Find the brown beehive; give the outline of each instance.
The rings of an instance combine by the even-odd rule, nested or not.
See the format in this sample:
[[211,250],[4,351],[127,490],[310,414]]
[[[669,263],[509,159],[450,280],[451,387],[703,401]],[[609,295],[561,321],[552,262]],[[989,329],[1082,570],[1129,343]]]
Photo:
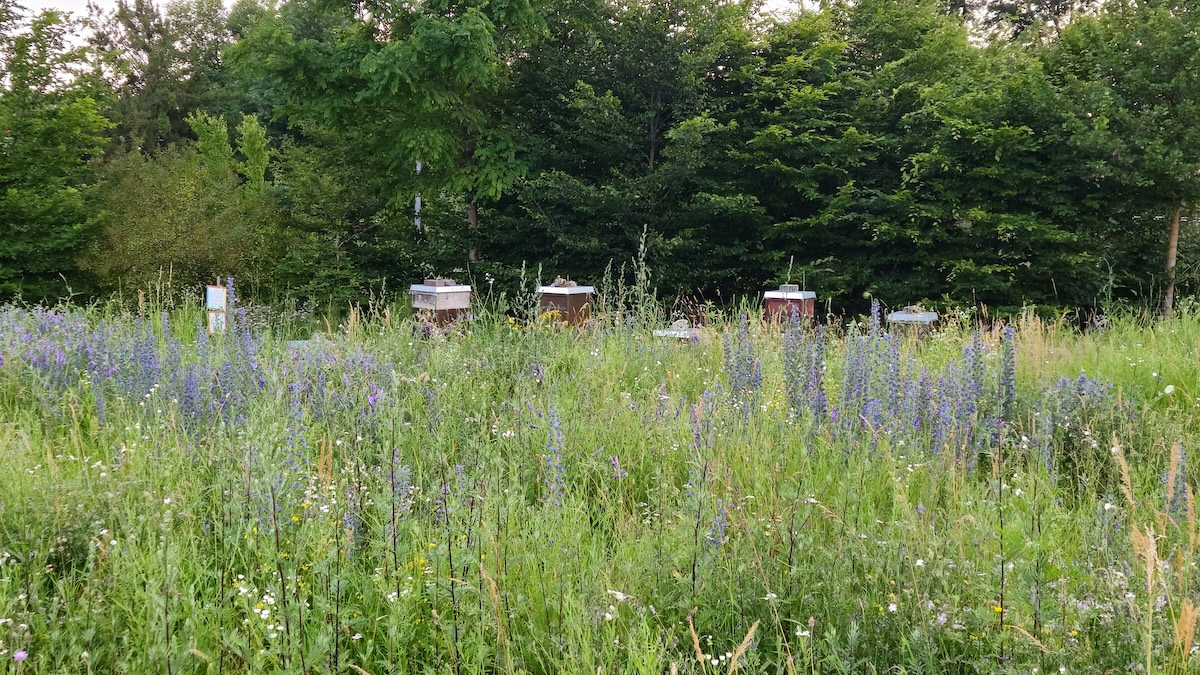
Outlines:
[[589,318],[594,287],[588,286],[568,285],[573,282],[562,282],[561,280],[552,285],[539,287],[540,298],[539,305],[540,314],[545,315],[551,312],[554,319],[571,325],[578,326],[585,324]]
[[764,293],[765,316],[771,320],[788,320],[794,315],[800,318],[811,318],[815,312],[816,292],[800,290],[798,285],[792,284],[782,284],[778,290],[768,291]]

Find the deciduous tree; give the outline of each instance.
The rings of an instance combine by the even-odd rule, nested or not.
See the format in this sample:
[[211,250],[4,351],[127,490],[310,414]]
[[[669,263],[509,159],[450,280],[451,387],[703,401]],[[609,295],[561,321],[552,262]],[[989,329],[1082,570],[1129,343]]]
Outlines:
[[84,61],[83,50],[72,47],[69,38],[70,25],[56,11],[39,14],[24,27],[17,6],[10,0],[0,0],[0,149],[0,298],[19,294],[34,301],[64,293],[61,280],[79,286],[74,258],[86,241],[88,230],[83,194],[88,176],[86,160],[102,150],[107,121],[99,114],[89,81],[79,77]]
[[1075,98],[1080,141],[1096,151],[1101,161],[1096,164],[1097,177],[1110,190],[1118,191],[1126,203],[1132,200],[1158,205],[1160,215],[1166,215],[1164,285],[1160,307],[1164,315],[1173,312],[1181,217],[1184,211],[1200,203],[1200,97],[1200,5],[1190,0],[1116,0],[1105,5],[1101,14],[1077,19],[1064,31],[1060,45],[1050,56],[1055,73]]
[[[500,3],[481,0],[434,0],[413,4],[360,0],[344,4],[295,0],[242,41],[238,53],[257,62],[277,80],[288,99],[282,110],[298,121],[308,118],[337,130],[353,130],[371,142],[360,149],[377,169],[392,177],[393,197],[406,197],[418,186],[467,194],[467,225],[473,231],[478,224],[478,201],[498,198],[524,171],[514,130],[496,111],[507,90],[511,68],[524,57],[529,43],[540,33],[542,9],[539,0],[515,0]],[[477,260],[479,250],[472,244],[467,260]],[[418,178],[413,170],[418,160],[426,167]]]

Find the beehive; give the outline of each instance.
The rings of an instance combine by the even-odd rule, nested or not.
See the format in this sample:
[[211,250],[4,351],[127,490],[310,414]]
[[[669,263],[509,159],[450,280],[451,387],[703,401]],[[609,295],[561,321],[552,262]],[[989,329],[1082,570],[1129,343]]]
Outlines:
[[810,318],[814,315],[816,294],[811,291],[800,290],[797,284],[783,284],[776,290],[764,292],[765,315],[770,320],[788,320],[794,315],[800,318]]
[[686,319],[679,319],[672,323],[670,327],[653,331],[654,336],[675,340],[680,340],[690,343],[698,343],[702,337],[699,329],[691,327],[690,322]]
[[427,315],[436,325],[443,326],[456,321],[470,318],[471,294],[473,288],[469,285],[461,285],[451,279],[427,279],[421,284],[410,285],[411,305],[415,313]]
[[893,326],[906,327],[919,335],[932,330],[932,326],[936,323],[939,317],[937,312],[923,310],[920,306],[909,306],[900,311],[890,313],[887,317],[888,324]]
[[594,293],[594,287],[588,286],[568,285],[568,283],[557,283],[553,285],[539,287],[540,298],[539,305],[540,315],[550,314],[552,319],[576,326],[584,325],[590,316],[592,297]]

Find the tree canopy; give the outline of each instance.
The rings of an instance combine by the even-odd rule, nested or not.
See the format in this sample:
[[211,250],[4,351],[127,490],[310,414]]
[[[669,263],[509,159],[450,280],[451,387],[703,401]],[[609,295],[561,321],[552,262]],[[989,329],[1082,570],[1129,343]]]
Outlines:
[[0,139],[0,283],[0,296],[18,295],[33,301],[66,295],[69,288],[81,288],[84,282],[75,276],[75,259],[84,246],[88,232],[86,200],[87,160],[103,149],[103,133],[110,123],[100,114],[91,83],[81,75],[83,54],[70,44],[71,25],[58,12],[46,12],[31,18],[22,16],[13,0],[0,0]]
[[[1196,208],[1200,194],[1200,5],[1186,0],[1039,1],[839,0],[768,15],[757,0],[428,0],[424,1],[240,0],[228,10],[217,0],[120,0],[112,11],[93,9],[87,34],[54,12],[34,17],[2,0],[1,194],[0,295],[44,298],[65,295],[67,288],[101,291],[143,283],[166,269],[183,281],[237,273],[263,296],[355,301],[428,275],[483,276],[512,284],[526,267],[587,281],[643,256],[661,294],[723,300],[790,280],[802,283],[843,309],[860,310],[873,298],[896,306],[920,301],[1092,308],[1119,301],[1170,309],[1198,287]],[[418,194],[424,203],[419,226],[412,211]]]

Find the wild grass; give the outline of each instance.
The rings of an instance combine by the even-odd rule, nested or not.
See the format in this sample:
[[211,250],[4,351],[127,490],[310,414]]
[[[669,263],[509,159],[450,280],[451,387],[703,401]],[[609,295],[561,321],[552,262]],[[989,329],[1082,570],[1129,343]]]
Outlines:
[[542,673],[1111,672],[1195,672],[1197,607],[1195,491],[1200,317],[1190,313],[1148,324],[1117,318],[1086,334],[1028,317],[979,331],[966,320],[923,337],[892,335],[876,321],[821,329],[712,314],[696,345],[653,338],[646,309],[599,316],[591,330],[509,320],[486,310],[472,324],[427,331],[392,312],[354,313],[303,349],[285,347],[297,329],[243,312],[228,335],[204,337],[199,308],[180,304],[165,315],[150,301],[137,310],[0,308],[0,673]]

